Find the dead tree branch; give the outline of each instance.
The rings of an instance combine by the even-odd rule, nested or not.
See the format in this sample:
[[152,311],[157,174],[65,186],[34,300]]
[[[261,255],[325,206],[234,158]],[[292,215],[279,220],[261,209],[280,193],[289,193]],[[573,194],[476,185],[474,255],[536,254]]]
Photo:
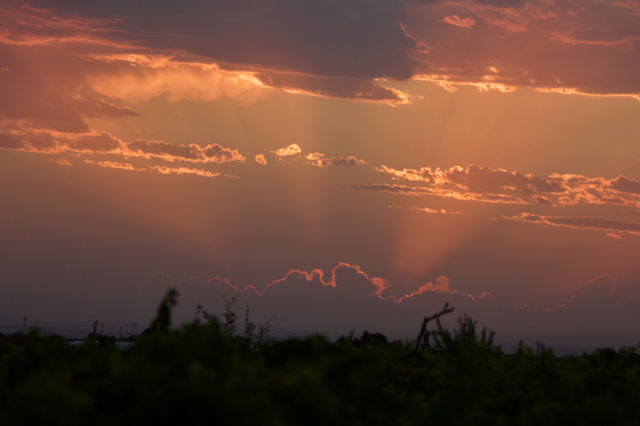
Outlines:
[[428,339],[430,334],[427,330],[427,323],[433,320],[437,320],[440,329],[439,319],[442,315],[450,313],[454,311],[454,308],[449,306],[448,301],[444,306],[444,307],[441,311],[433,315],[428,317],[424,317],[420,331],[420,332],[416,341],[416,349],[419,349],[421,347],[423,340],[424,340],[428,346]]

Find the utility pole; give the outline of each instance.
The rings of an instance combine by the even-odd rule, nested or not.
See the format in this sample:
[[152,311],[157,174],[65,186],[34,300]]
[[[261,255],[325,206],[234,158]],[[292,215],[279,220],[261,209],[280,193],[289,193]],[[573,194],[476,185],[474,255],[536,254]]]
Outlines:
[[26,324],[27,318],[25,315],[23,318],[22,333],[22,335],[24,335],[26,330]]

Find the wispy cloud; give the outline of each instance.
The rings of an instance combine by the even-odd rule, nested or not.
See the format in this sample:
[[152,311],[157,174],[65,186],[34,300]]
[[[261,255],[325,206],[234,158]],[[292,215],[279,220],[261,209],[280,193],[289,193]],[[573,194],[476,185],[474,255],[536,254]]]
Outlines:
[[502,216],[503,219],[512,221],[530,223],[542,224],[560,227],[565,227],[577,229],[585,229],[620,232],[629,234],[640,235],[640,223],[632,223],[593,217],[560,217],[546,216],[529,213],[523,213],[513,216]]
[[132,164],[127,162],[111,161],[106,160],[102,161],[97,161],[89,159],[85,159],[84,162],[86,164],[95,165],[104,168],[117,169],[131,171],[140,171],[147,170],[144,168],[137,168]]
[[202,177],[211,178],[221,176],[222,173],[205,170],[193,168],[185,167],[169,167],[156,165],[149,168],[149,169],[158,173],[165,175],[193,175]]
[[437,209],[426,207],[410,207],[404,206],[388,205],[387,208],[394,209],[407,210],[411,210],[428,214],[445,215],[459,215],[463,213],[460,211],[456,211],[448,210],[443,208]]
[[153,165],[146,167],[135,167],[132,163],[126,162],[103,160],[98,160],[85,159],[84,164],[95,165],[104,168],[128,171],[143,172],[152,172],[164,175],[177,175],[181,176],[188,175],[197,176],[207,178],[215,178],[223,175],[219,172],[215,172],[203,169],[188,167],[172,167],[157,165]]

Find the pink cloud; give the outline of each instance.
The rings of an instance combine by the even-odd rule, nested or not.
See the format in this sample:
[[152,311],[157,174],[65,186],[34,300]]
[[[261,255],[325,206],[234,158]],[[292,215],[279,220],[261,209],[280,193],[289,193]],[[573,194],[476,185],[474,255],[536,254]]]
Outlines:
[[189,280],[197,280],[204,279],[209,283],[220,283],[239,291],[250,291],[261,296],[273,288],[294,278],[301,279],[310,283],[317,282],[323,286],[336,288],[340,285],[336,278],[337,271],[344,269],[348,270],[362,278],[371,285],[372,294],[381,300],[387,300],[399,304],[417,296],[432,293],[456,295],[475,301],[491,296],[489,292],[484,292],[477,296],[450,287],[450,279],[445,276],[440,276],[433,281],[426,282],[415,290],[399,297],[383,294],[392,287],[389,281],[380,277],[371,276],[358,265],[343,262],[339,262],[336,266],[331,269],[330,276],[326,278],[323,270],[318,268],[308,271],[300,269],[291,269],[283,276],[269,282],[260,288],[253,285],[240,286],[233,283],[230,279],[217,276],[212,277],[194,276]]

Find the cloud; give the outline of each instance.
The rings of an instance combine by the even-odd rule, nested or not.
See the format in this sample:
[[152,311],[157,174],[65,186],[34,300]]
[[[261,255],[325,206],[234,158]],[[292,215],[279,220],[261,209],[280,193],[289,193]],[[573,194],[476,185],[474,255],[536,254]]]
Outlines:
[[386,103],[392,105],[396,105],[408,103],[409,95],[396,89],[381,86],[378,81],[349,77],[330,77],[291,73],[263,72],[255,75],[261,82],[270,87],[279,88],[291,93],[301,93],[319,96]]
[[77,16],[69,17],[56,16],[43,9],[34,8],[19,0],[10,0],[0,5],[0,25],[2,29],[0,36],[0,43],[11,45],[31,47],[35,46],[78,45],[82,46],[90,44],[106,47],[119,48],[133,47],[131,43],[113,41],[107,38],[112,31],[109,27],[112,21],[101,19],[88,19]]
[[[431,81],[453,91],[458,85],[471,85],[483,90],[510,91],[522,86],[545,92],[640,98],[640,58],[634,54],[640,44],[640,30],[637,25],[640,9],[634,1],[603,2],[598,0],[531,1],[471,0],[448,1],[326,0],[275,0],[268,3],[258,0],[184,1],[179,4],[165,0],[134,5],[124,0],[102,2],[31,0],[27,9],[17,0],[3,7],[5,31],[0,41],[5,47],[21,48],[76,49],[121,61],[128,55],[164,55],[178,51],[186,60],[170,61],[154,69],[140,63],[137,69],[121,69],[119,73],[102,72],[86,79],[95,91],[109,98],[134,100],[163,95],[172,100],[211,100],[226,97],[249,103],[263,96],[268,88],[316,96],[325,96],[397,105],[409,102],[409,95],[380,83],[384,78]],[[83,129],[68,116],[67,127],[58,130]],[[11,72],[15,64],[0,64]]]
[[120,117],[135,116],[140,115],[127,106],[119,106],[106,101],[97,97],[92,97],[88,98],[76,98],[76,107],[83,112],[84,117],[88,118],[111,117]]
[[33,131],[23,132],[0,133],[0,148],[16,150],[34,153],[60,153],[67,152],[77,154],[110,154],[119,156],[123,158],[135,158],[160,160],[168,162],[183,162],[207,164],[212,163],[218,164],[222,163],[237,162],[243,163],[247,160],[238,150],[222,146],[218,144],[210,144],[202,146],[194,144],[182,144],[176,145],[161,141],[150,141],[140,140],[132,142],[127,142],[108,133],[82,134],[69,134],[41,131],[37,132]]
[[254,160],[257,164],[264,166],[267,166],[267,160],[264,154],[260,153],[255,155]]
[[388,205],[387,208],[393,209],[408,210],[412,210],[428,214],[456,215],[463,214],[459,211],[454,211],[443,209],[445,208],[435,209],[427,207],[410,207],[400,206]]
[[[427,41],[431,49],[429,55],[421,57],[414,78],[436,82],[450,89],[460,84],[474,85],[480,89],[512,90],[517,87],[528,87],[545,92],[552,91],[557,93],[605,96],[626,96],[640,99],[640,83],[636,77],[640,71],[640,57],[635,53],[640,45],[640,29],[637,24],[640,11],[637,2],[604,2],[597,0],[569,0],[558,2],[536,0],[513,2],[464,0],[452,2],[441,1],[408,3],[406,26],[417,38]],[[464,16],[474,20],[473,31],[460,31],[457,27],[463,22],[453,16]],[[440,19],[443,15],[442,24],[423,25]],[[487,72],[491,66],[497,69],[498,73]]]
[[11,133],[0,133],[0,148],[7,149],[22,149],[24,146],[23,138],[20,135]]
[[286,147],[271,151],[274,154],[279,158],[284,158],[289,157],[296,156],[302,152],[301,148],[297,144],[293,143]]
[[559,193],[557,203],[561,205],[590,204],[599,204],[622,205],[630,206],[637,209],[640,208],[640,194],[628,191],[640,182],[620,176],[613,179],[609,179],[601,177],[587,177],[582,175],[570,174],[553,174],[549,178],[562,184],[563,192]]
[[88,3],[80,0],[59,2],[33,0],[28,3],[34,6],[51,10],[54,14],[65,17],[79,16],[85,19],[105,19],[111,22],[110,28],[117,31],[112,35],[120,40],[133,38],[156,49],[179,49],[218,61],[317,75],[365,78],[386,77],[407,78],[412,74],[414,63],[412,56],[416,44],[404,34],[398,23],[403,15],[402,2],[374,0],[329,0],[320,2],[305,0],[276,0],[266,3],[260,0],[224,0],[213,2],[186,0],[179,3],[161,0],[148,4],[143,2],[134,4],[124,0]]
[[218,172],[213,172],[208,170],[188,167],[171,167],[159,165],[153,165],[146,167],[136,167],[131,163],[127,162],[103,160],[104,161],[99,161],[88,159],[84,159],[85,164],[95,165],[103,168],[141,172],[152,172],[164,175],[178,175],[182,176],[186,175],[190,175],[208,178],[213,178],[221,176],[223,175]]
[[588,217],[559,217],[545,216],[529,213],[523,213],[513,216],[502,216],[503,219],[512,221],[530,223],[535,223],[561,227],[565,227],[577,229],[585,229],[609,231],[622,232],[636,235],[640,235],[640,223],[634,223],[624,222],[600,218]]
[[474,27],[476,24],[475,20],[471,18],[462,18],[456,15],[452,15],[450,16],[446,16],[443,18],[443,22],[457,27],[470,29]]
[[[239,306],[251,306],[252,317],[260,321],[276,314],[277,320],[272,323],[274,333],[279,336],[322,333],[336,338],[351,331],[376,330],[392,338],[413,339],[418,333],[423,318],[440,310],[447,301],[456,311],[443,319],[443,327],[454,327],[456,318],[466,313],[496,332],[497,341],[508,350],[515,347],[522,338],[529,346],[538,340],[562,353],[572,352],[610,345],[636,344],[639,303],[637,282],[628,283],[610,276],[602,276],[573,289],[557,304],[550,308],[516,305],[506,302],[497,295],[473,295],[475,300],[458,293],[452,293],[451,280],[442,275],[396,298],[380,298],[375,287],[354,269],[344,266],[335,271],[335,287],[331,273],[321,274],[320,270],[292,270],[274,285],[262,292],[257,292],[251,287],[236,286],[229,278],[199,276],[173,281],[180,288],[187,321],[192,318],[194,304],[218,300],[220,293],[239,295]],[[211,312],[220,312],[225,307],[216,304],[204,307]],[[401,296],[414,293],[413,297],[406,297],[397,303]]]
[[[120,102],[140,102],[161,96],[172,102],[187,100],[209,102],[224,98],[247,104],[263,98],[273,89],[255,77],[257,72],[268,73],[264,68],[245,70],[223,68],[209,58],[186,53],[182,50],[170,52],[154,49],[140,40],[132,41],[133,33],[124,33],[113,27],[120,19],[71,15],[57,15],[46,10],[51,4],[39,9],[24,6],[23,2],[14,1],[0,6],[0,51],[1,80],[0,119],[6,119],[16,128],[46,129],[70,133],[87,133],[93,131],[86,120],[104,117],[135,117],[138,113]],[[396,90],[384,88],[366,79],[353,78],[363,85],[354,87],[352,94],[355,99],[366,85],[370,94],[362,96],[397,103],[400,99]],[[336,83],[334,87],[345,87],[345,94],[350,90],[342,83]],[[327,77],[327,87],[332,87],[331,78]],[[327,95],[341,96],[328,90]]]
[[192,175],[209,178],[220,177],[222,173],[205,170],[193,168],[183,167],[171,167],[155,165],[150,167],[149,166],[149,170],[165,175]]
[[127,151],[124,155],[139,156],[146,158],[156,158],[168,161],[185,161],[203,163],[243,162],[247,159],[235,149],[224,147],[218,144],[210,144],[203,146],[193,144],[183,145],[175,145],[160,141],[137,141],[126,144]]
[[224,176],[220,173],[198,168],[184,167],[171,167],[159,165],[153,165],[146,167],[136,167],[131,163],[127,162],[103,160],[104,161],[99,161],[88,159],[84,159],[85,164],[95,165],[103,168],[141,172],[152,172],[164,175],[180,175],[178,176],[190,175],[208,178],[214,178]]
[[64,138],[65,137],[57,138],[56,143],[56,150],[62,151],[81,152],[86,153],[90,152],[97,153],[105,153],[120,152],[125,153],[128,151],[125,143],[118,138],[106,133],[100,134],[86,135]]
[[[494,302],[493,297],[471,294],[453,288],[448,276],[440,276],[422,283],[408,291],[397,288],[388,280],[375,276],[357,265],[341,262],[329,270],[292,268],[279,278],[261,285],[245,285],[237,283],[228,277],[201,275],[174,279],[182,294],[192,293],[194,298],[184,302],[189,306],[218,299],[220,293],[238,295],[240,304],[251,306],[252,316],[259,321],[275,314],[277,320],[273,322],[273,332],[286,328],[306,331],[310,333],[326,333],[336,337],[351,331],[376,330],[394,338],[414,338],[417,334],[423,317],[442,308],[446,300],[461,313],[476,309],[484,309]],[[444,325],[450,320],[455,320],[455,316],[445,319]]]
[[91,58],[101,62],[103,66],[86,77],[87,85],[96,93],[115,99],[137,103],[161,96],[172,102],[187,101],[210,102],[222,99],[230,99],[242,104],[251,104],[267,96],[268,87],[255,76],[255,72],[238,70],[224,70],[217,64],[174,55],[130,53],[128,54],[93,54]]
[[615,190],[628,193],[635,194],[640,194],[640,181],[632,180],[633,179],[628,179],[622,176],[618,176],[618,177],[610,182],[610,187]]
[[317,167],[324,168],[333,166],[340,167],[353,167],[357,165],[365,164],[365,161],[358,158],[354,156],[348,156],[344,157],[340,156],[336,157],[330,157],[322,153],[315,152],[308,154],[304,157],[307,163]]
[[62,166],[71,167],[72,165],[72,164],[69,160],[63,159],[55,159],[57,160],[52,160],[57,164]]
[[351,155],[347,156],[329,156],[323,153],[317,152],[313,152],[301,157],[302,150],[298,144],[290,144],[289,146],[271,151],[274,154],[280,159],[291,158],[299,159],[302,158],[307,164],[320,168],[335,167],[353,167],[357,165],[365,164],[367,163],[363,160]]
[[459,295],[470,299],[475,302],[477,300],[482,299],[491,295],[491,292],[483,292],[477,297],[468,293],[458,290],[450,288],[450,279],[445,276],[440,276],[434,281],[430,281],[422,285],[416,290],[410,293],[405,294],[395,301],[400,304],[404,300],[420,295],[431,292],[453,295]]
[[432,194],[432,191],[427,188],[423,187],[418,187],[405,185],[389,184],[369,184],[365,185],[352,186],[351,188],[356,189],[367,191],[380,192],[395,193],[412,195],[425,194]]
[[452,167],[447,169],[425,167],[418,169],[396,169],[383,165],[376,168],[377,171],[399,181],[422,184],[422,186],[396,185],[367,185],[363,189],[415,194],[425,194],[455,199],[507,204],[523,204],[562,205],[593,204],[625,205],[640,209],[640,193],[636,192],[640,182],[620,176],[613,179],[572,174],[552,174],[544,178],[518,172],[473,165]]
[[[456,295],[475,301],[490,296],[490,292],[483,292],[477,296],[450,287],[450,279],[446,276],[439,276],[433,281],[429,281],[419,286],[416,290],[397,296],[384,294],[391,288],[391,283],[386,279],[369,275],[358,265],[343,262],[339,262],[330,272],[329,277],[325,277],[324,271],[318,268],[307,271],[300,269],[291,269],[283,276],[267,283],[259,288],[254,285],[239,286],[233,283],[230,279],[217,276],[210,277],[198,276],[191,277],[190,280],[205,280],[209,283],[219,283],[235,290],[245,292],[249,291],[262,296],[291,280],[296,279],[318,284],[324,287],[337,288],[341,285],[336,277],[339,270],[347,270],[370,285],[369,295],[375,295],[380,300],[393,302],[399,304],[417,296],[433,293]],[[366,292],[360,296],[367,296]]]
[[139,114],[126,105],[121,105],[86,88],[84,77],[96,66],[80,54],[74,53],[68,48],[56,46],[45,46],[25,47],[5,44],[0,40],[0,66],[5,69],[0,76],[0,91],[3,95],[0,99],[0,117],[15,126],[40,129],[50,129],[62,132],[84,133],[90,131],[86,119],[106,117],[118,118],[135,116]]
[[85,159],[84,162],[86,164],[96,165],[103,168],[117,169],[121,170],[134,171],[142,171],[146,168],[138,168],[127,162],[111,161],[96,161],[89,159]]

